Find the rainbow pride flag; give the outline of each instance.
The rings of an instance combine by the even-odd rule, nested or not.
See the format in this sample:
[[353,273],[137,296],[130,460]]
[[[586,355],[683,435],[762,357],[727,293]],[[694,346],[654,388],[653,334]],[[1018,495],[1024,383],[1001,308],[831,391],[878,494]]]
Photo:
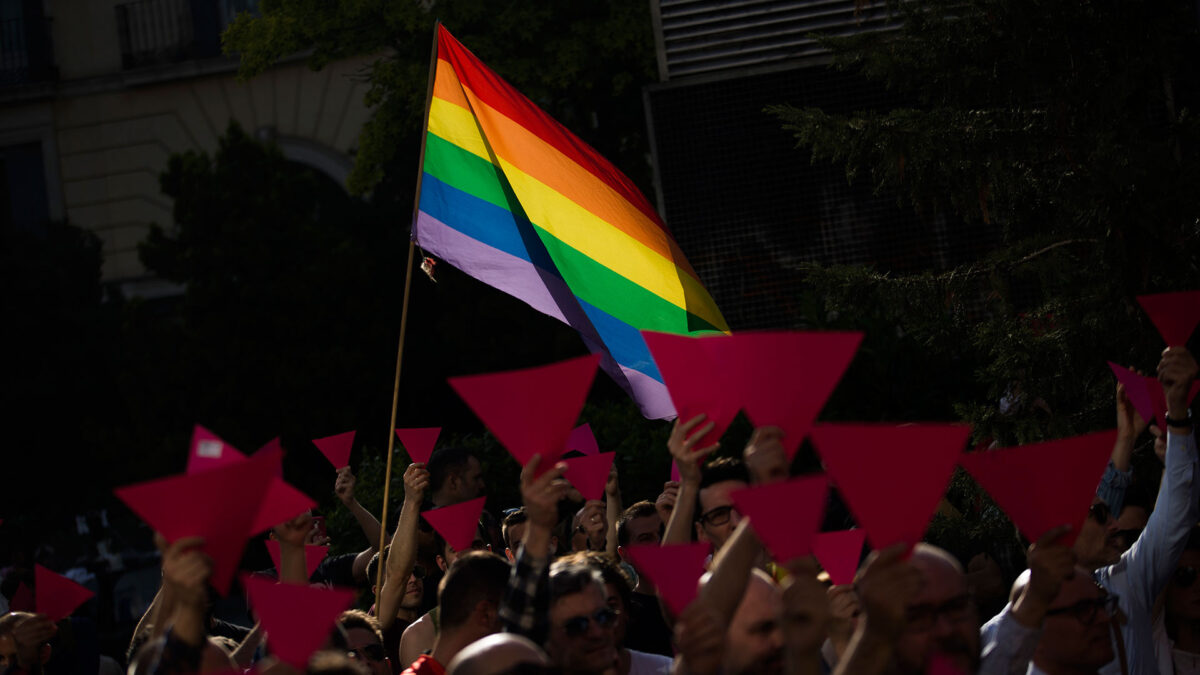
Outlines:
[[663,418],[675,415],[667,390],[639,330],[687,334],[729,332],[722,315],[649,202],[619,170],[483,64],[439,24],[435,76],[429,106],[418,211],[412,237],[425,250],[483,282],[500,289],[577,329],[590,351],[602,354],[601,366],[637,401],[646,418]]

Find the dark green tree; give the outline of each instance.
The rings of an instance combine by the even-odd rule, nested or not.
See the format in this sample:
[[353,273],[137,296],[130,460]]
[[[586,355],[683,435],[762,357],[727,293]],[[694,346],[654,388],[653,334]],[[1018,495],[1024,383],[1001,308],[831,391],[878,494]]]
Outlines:
[[308,65],[316,70],[335,60],[353,56],[376,55],[361,75],[370,86],[365,101],[376,110],[363,129],[350,186],[353,192],[366,192],[383,179],[392,161],[399,160],[405,179],[410,179],[416,156],[401,153],[416,147],[423,118],[435,21],[440,19],[452,33],[488,65],[646,188],[649,182],[640,87],[654,78],[653,30],[648,4],[640,0],[590,0],[566,3],[543,0],[498,5],[486,0],[456,0],[452,2],[393,2],[386,0],[328,3],[299,0],[263,0],[258,18],[243,13],[223,36],[224,49],[241,57],[240,76],[253,77],[286,56],[309,49]]
[[[1142,293],[1197,288],[1200,278],[1195,251],[1200,239],[1200,127],[1195,114],[1200,92],[1195,63],[1200,52],[1195,5],[1187,2],[1152,3],[928,0],[888,6],[902,23],[898,31],[825,40],[834,53],[834,67],[862,75],[908,103],[900,107],[843,114],[785,104],[769,108],[815,161],[843,165],[849,181],[864,182],[929,221],[941,217],[994,230],[1000,245],[980,259],[960,267],[902,276],[875,269],[811,266],[806,274],[813,315],[826,325],[871,326],[863,350],[839,395],[868,391],[866,379],[890,368],[879,355],[912,354],[904,370],[928,375],[899,386],[905,400],[928,401],[925,411],[972,422],[977,442],[1010,445],[1112,427],[1114,382],[1104,362],[1109,359],[1152,370],[1163,344],[1133,298]],[[964,551],[1002,521],[979,513],[972,488],[960,477],[950,495],[958,507],[975,515],[934,529]],[[839,415],[862,418],[852,398],[840,398]],[[893,384],[880,387],[890,396],[898,392]]]

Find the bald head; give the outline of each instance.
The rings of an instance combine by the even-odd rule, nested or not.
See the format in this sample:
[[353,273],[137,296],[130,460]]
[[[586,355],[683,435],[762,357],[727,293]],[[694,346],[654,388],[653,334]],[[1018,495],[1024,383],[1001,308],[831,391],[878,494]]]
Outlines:
[[943,549],[922,543],[914,546],[909,563],[920,572],[922,579],[921,588],[909,603],[910,627],[896,645],[896,665],[898,670],[905,673],[925,673],[934,655],[938,654],[950,660],[961,672],[977,672],[980,658],[979,624],[962,566],[956,558]]
[[447,671],[448,675],[494,675],[505,672],[519,664],[526,663],[547,665],[549,661],[544,651],[527,638],[513,633],[497,633],[475,641],[459,652],[448,665]]

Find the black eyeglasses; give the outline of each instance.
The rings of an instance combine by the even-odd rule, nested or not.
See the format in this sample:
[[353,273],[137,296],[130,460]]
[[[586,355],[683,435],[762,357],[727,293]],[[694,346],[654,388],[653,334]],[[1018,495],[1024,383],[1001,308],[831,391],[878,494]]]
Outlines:
[[413,577],[419,580],[424,579],[426,575],[426,571],[424,567],[418,564],[413,567],[411,573]]
[[959,623],[969,618],[971,605],[971,595],[964,593],[938,605],[927,604],[911,606],[906,609],[907,629],[914,632],[922,632],[927,631],[934,627],[940,617],[944,617],[952,623]]
[[1103,502],[1097,502],[1092,504],[1089,510],[1089,516],[1095,520],[1099,525],[1106,525],[1111,517],[1111,512],[1107,504]]
[[1184,588],[1190,588],[1196,580],[1198,573],[1197,568],[1188,566],[1182,566],[1175,569],[1173,577],[1173,581],[1175,585]]
[[724,525],[730,521],[731,515],[735,508],[730,505],[716,507],[700,515],[698,519],[701,523],[716,527]]
[[348,655],[352,658],[363,658],[375,662],[381,662],[385,660],[386,654],[382,645],[376,644],[369,644],[347,651]]
[[1113,616],[1118,603],[1118,596],[1114,594],[1080,601],[1067,607],[1049,610],[1045,613],[1045,617],[1065,615],[1069,615],[1081,623],[1087,625],[1093,624],[1096,620],[1098,612],[1103,609],[1108,617]]
[[578,616],[570,618],[563,622],[562,626],[566,635],[573,638],[586,634],[593,620],[602,629],[611,627],[619,613],[615,610],[606,607],[599,610],[591,616]]

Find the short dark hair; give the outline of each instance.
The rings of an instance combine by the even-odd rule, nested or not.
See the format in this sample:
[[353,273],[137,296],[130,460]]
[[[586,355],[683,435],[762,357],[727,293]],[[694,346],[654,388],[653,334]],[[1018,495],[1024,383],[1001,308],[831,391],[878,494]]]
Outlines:
[[520,507],[507,515],[504,519],[502,525],[502,535],[505,545],[511,549],[515,549],[514,542],[510,541],[509,536],[510,528],[516,525],[526,522],[528,518],[526,513],[524,507]]
[[338,622],[347,631],[354,628],[359,628],[367,630],[371,632],[378,638],[381,645],[385,643],[381,627],[377,619],[363,611],[358,609],[351,609],[343,612],[338,616]]
[[631,596],[634,583],[627,573],[619,564],[617,560],[605,552],[587,551],[580,551],[560,558],[556,562],[568,562],[588,565],[599,573],[603,582],[614,586],[625,611],[629,611],[631,604]]
[[439,584],[438,601],[440,623],[443,629],[455,628],[465,623],[480,600],[485,600],[495,605],[499,610],[511,569],[507,560],[493,553],[485,551],[472,551],[457,558]]
[[617,522],[617,536],[619,545],[626,547],[629,543],[630,534],[628,530],[628,524],[632,519],[645,517],[658,514],[655,504],[647,500],[643,500],[632,505],[625,509],[620,516]]
[[748,471],[742,460],[736,457],[722,457],[709,462],[704,466],[696,497],[696,501],[693,519],[698,522],[703,514],[699,493],[704,489],[718,483],[729,481],[739,481],[749,484],[750,480]]
[[582,592],[592,585],[603,588],[603,579],[598,570],[589,563],[569,556],[565,556],[558,559],[551,565],[549,589],[552,602],[564,596]]
[[465,447],[450,447],[439,449],[433,453],[426,467],[430,474],[429,493],[436,493],[442,488],[449,476],[461,474],[467,467],[470,459],[475,455]]

